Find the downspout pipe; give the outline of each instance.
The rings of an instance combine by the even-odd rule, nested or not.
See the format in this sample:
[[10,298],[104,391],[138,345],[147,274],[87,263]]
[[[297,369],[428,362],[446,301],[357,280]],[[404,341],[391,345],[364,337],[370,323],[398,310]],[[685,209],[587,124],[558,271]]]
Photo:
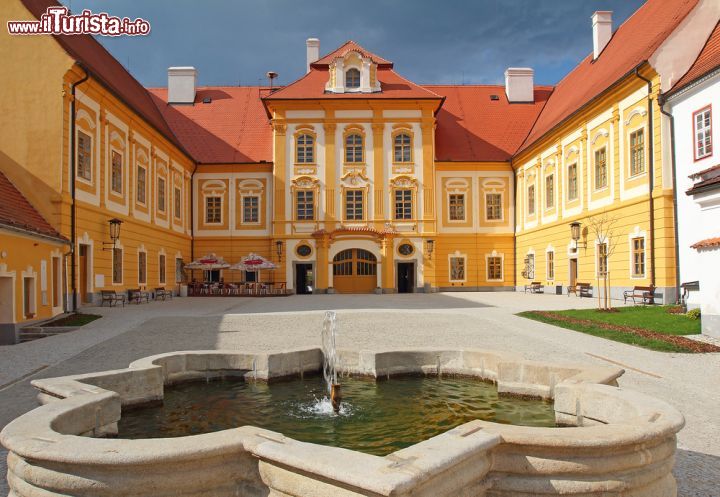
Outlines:
[[[190,220],[191,242],[191,249],[190,260],[191,262],[195,260],[194,251],[194,244],[195,240],[194,233],[195,207],[194,194],[194,177],[196,173],[199,163],[195,162],[193,170],[191,174],[190,195]],[[194,273],[191,270],[191,280]]]
[[647,83],[648,91],[648,95],[647,99],[648,105],[648,135],[649,141],[648,148],[649,192],[649,209],[650,251],[650,283],[653,287],[656,286],[655,255],[655,220],[653,190],[654,190],[654,176],[655,172],[654,163],[654,136],[653,117],[652,94],[652,81],[641,75],[639,71],[639,67],[636,67],[634,73],[635,76]]
[[661,113],[669,118],[670,128],[670,151],[671,157],[672,179],[674,207],[673,211],[675,246],[675,274],[676,280],[675,284],[676,294],[676,303],[680,303],[680,262],[678,212],[678,201],[677,180],[676,167],[675,144],[675,129],[674,116],[669,112],[665,110],[664,106],[667,100],[663,95],[658,95],[658,105]]
[[71,84],[71,97],[70,120],[71,127],[70,132],[71,137],[70,144],[71,194],[71,246],[69,254],[72,258],[71,265],[72,312],[76,312],[78,307],[77,298],[77,290],[76,273],[77,271],[76,250],[76,165],[76,107],[75,103],[76,99],[76,88],[89,79],[89,74],[79,63],[78,65],[84,72],[83,78]]
[[516,179],[517,172],[513,166],[512,161],[511,162],[511,168],[513,169],[512,180],[513,202],[514,200],[513,215],[513,223],[512,227],[513,231],[513,246],[514,262],[513,281],[514,291],[518,291],[517,284],[517,271],[518,267],[517,246],[517,213],[518,209],[517,200],[518,195],[517,188],[517,177]]

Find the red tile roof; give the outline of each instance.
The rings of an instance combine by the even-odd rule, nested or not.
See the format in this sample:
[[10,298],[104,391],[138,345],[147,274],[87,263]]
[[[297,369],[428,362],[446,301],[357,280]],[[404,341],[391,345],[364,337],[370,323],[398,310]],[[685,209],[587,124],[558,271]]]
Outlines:
[[337,49],[322,57],[310,65],[319,66],[328,66],[335,58],[342,57],[350,51],[355,51],[360,53],[364,57],[370,57],[377,65],[387,65],[392,67],[393,63],[384,59],[369,51],[368,51],[352,40],[349,40]]
[[[197,162],[209,164],[214,163],[233,163],[272,162],[272,131],[261,98],[270,91],[267,87],[198,87],[194,105],[167,105],[167,88],[156,88],[147,90],[153,95],[154,102],[174,132]],[[202,103],[205,98],[211,98],[211,103]]]
[[693,64],[685,74],[673,87],[667,94],[671,94],[677,91],[696,80],[702,77],[711,71],[720,67],[720,21],[714,29],[704,47]]
[[715,176],[696,183],[688,190],[686,192],[687,195],[692,195],[710,190],[715,190],[720,188],[720,176]]
[[588,55],[578,66],[559,82],[532,130],[518,151],[523,151],[565,119],[585,105],[650,57],[668,36],[695,6],[699,0],[648,0],[617,29],[598,59],[593,61],[593,54]]
[[1,171],[0,173],[0,206],[0,227],[6,227],[12,229],[18,229],[53,238],[63,241],[67,241],[67,239],[60,235],[40,214]]
[[439,102],[442,97],[404,78],[389,68],[378,67],[377,77],[381,85],[381,92],[369,93],[325,93],[325,85],[329,79],[329,71],[327,67],[312,67],[310,72],[294,82],[276,91],[265,97],[265,101],[292,99],[418,99],[435,99]]
[[[438,161],[508,161],[526,137],[546,102],[552,91],[552,86],[536,86],[535,91],[535,103],[509,103],[503,85],[467,86],[433,85],[425,87],[447,98],[437,115],[436,142],[436,157]],[[498,99],[492,100],[491,95],[496,95]]]
[[691,248],[700,249],[705,248],[720,247],[720,237],[715,237],[700,241],[692,245],[691,244]]
[[[119,98],[181,150],[185,151],[182,145],[173,134],[170,128],[162,117],[148,92],[96,39],[89,35],[52,35],[64,50],[109,89]],[[46,12],[48,7],[60,5],[54,0],[21,0],[26,7],[37,19]]]

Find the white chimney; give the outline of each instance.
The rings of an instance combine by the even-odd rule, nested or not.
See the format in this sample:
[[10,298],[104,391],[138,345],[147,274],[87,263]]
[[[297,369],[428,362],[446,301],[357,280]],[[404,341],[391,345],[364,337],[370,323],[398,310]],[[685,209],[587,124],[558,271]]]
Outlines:
[[517,103],[520,102],[534,102],[534,71],[530,68],[508,68],[505,72],[505,90],[509,102]]
[[593,39],[594,59],[598,58],[603,50],[610,40],[612,36],[612,11],[596,11],[592,17]]
[[168,70],[168,103],[186,104],[190,104],[194,103],[196,92],[196,88],[197,70],[193,67],[170,67]]
[[310,72],[310,64],[316,61],[320,58],[319,52],[320,48],[320,40],[317,38],[309,38],[306,40],[307,54],[307,72]]

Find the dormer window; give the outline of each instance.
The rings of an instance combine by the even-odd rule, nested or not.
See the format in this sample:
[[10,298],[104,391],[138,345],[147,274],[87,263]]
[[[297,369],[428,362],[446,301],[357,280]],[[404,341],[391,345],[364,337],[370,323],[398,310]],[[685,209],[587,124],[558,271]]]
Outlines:
[[355,68],[351,68],[346,71],[345,76],[345,88],[360,88],[360,71]]

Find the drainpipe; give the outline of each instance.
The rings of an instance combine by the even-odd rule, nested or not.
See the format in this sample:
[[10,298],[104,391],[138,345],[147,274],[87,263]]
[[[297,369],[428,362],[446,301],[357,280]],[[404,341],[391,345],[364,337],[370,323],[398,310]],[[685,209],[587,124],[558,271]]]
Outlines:
[[514,291],[517,291],[517,232],[516,228],[517,220],[517,199],[518,193],[516,189],[517,188],[516,181],[516,171],[512,165],[512,159],[511,162],[511,168],[513,169],[512,180],[512,187],[514,204],[513,209],[513,244],[514,264],[513,279]]
[[648,95],[647,99],[648,105],[648,133],[649,143],[648,147],[649,155],[648,161],[649,177],[649,208],[650,212],[649,219],[650,241],[651,248],[650,255],[650,282],[653,287],[656,283],[655,264],[655,229],[654,200],[653,196],[654,184],[654,146],[652,92],[652,81],[646,78],[639,73],[639,68],[635,67],[634,75],[647,83],[648,89]]
[[76,82],[71,84],[71,105],[70,114],[71,128],[70,133],[71,137],[70,154],[71,184],[71,249],[66,255],[71,255],[71,278],[72,300],[72,311],[77,312],[77,299],[76,266],[77,266],[75,254],[76,246],[76,141],[75,137],[76,131],[76,118],[75,105],[76,87],[88,80],[90,75],[80,64],[76,64],[82,69],[85,74],[83,78]]
[[[191,174],[190,197],[190,204],[191,210],[190,214],[191,236],[191,249],[190,260],[191,262],[195,260],[194,253],[194,221],[195,215],[194,192],[194,177],[199,163],[195,162],[193,171]],[[191,270],[191,280],[194,275],[194,271]]]
[[669,118],[670,126],[670,149],[671,157],[672,179],[674,207],[673,211],[674,223],[675,251],[676,303],[680,302],[680,265],[678,215],[678,196],[676,170],[675,143],[675,137],[674,116],[663,108],[667,100],[662,95],[658,95],[658,104],[661,113]]

